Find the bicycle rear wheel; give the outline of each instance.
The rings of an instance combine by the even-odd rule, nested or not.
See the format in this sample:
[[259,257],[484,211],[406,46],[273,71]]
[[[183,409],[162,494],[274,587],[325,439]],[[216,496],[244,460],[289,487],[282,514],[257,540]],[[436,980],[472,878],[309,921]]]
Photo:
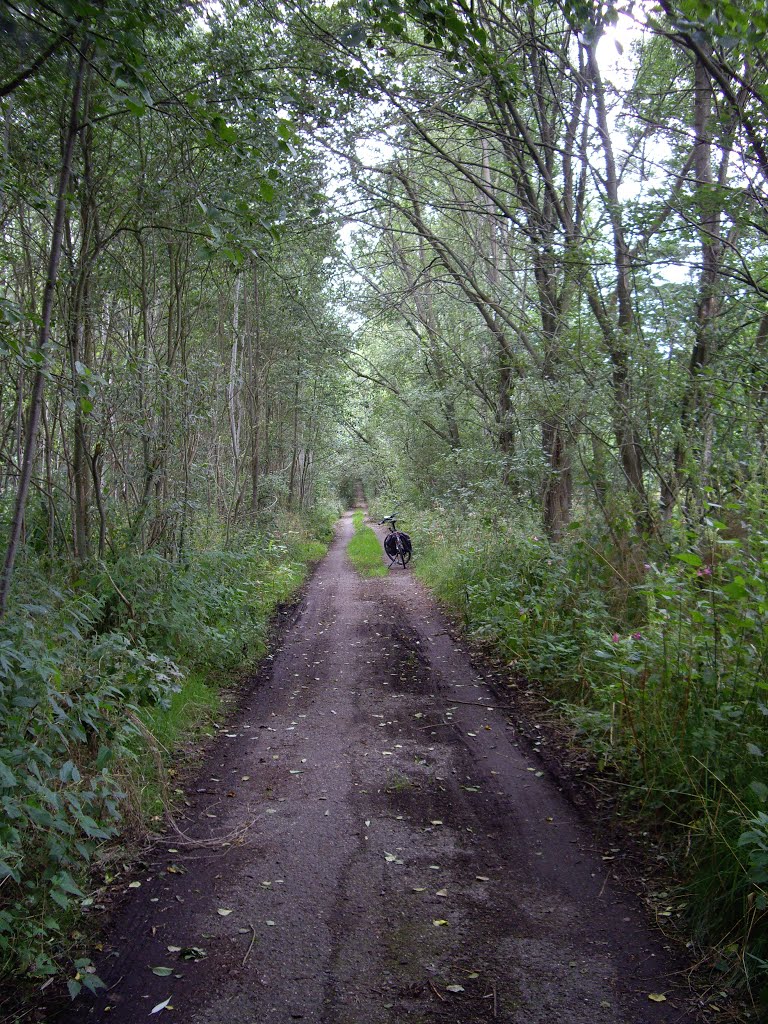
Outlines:
[[397,560],[404,569],[411,560],[411,553],[407,547],[403,544],[401,539],[398,536],[397,541]]

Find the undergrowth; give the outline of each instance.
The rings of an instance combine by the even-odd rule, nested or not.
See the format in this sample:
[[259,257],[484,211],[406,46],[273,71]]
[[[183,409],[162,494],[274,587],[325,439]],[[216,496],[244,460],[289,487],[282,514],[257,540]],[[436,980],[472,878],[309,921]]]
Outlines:
[[765,1000],[768,977],[768,780],[766,774],[768,710],[768,542],[733,539],[722,522],[710,519],[704,539],[683,533],[644,563],[633,556],[620,558],[604,539],[577,525],[559,546],[516,522],[470,514],[463,518],[439,509],[412,517],[421,555],[416,571],[476,637],[492,645],[512,667],[540,685],[576,723],[583,740],[603,763],[612,763],[630,785],[632,813],[660,835],[681,881],[688,927],[695,937],[718,948],[718,967],[729,980],[743,979]]
[[128,555],[82,569],[75,579],[62,567],[28,563],[19,570],[16,593],[23,594],[0,626],[0,807],[0,973],[31,978],[68,976],[71,994],[100,984],[85,959],[75,959],[71,936],[82,910],[93,902],[87,888],[110,879],[101,868],[107,852],[128,829],[163,813],[165,770],[173,771],[174,747],[209,728],[220,709],[220,685],[245,666],[252,666],[265,651],[267,621],[278,604],[288,599],[305,577],[309,563],[323,556],[331,533],[328,521],[310,533],[298,520],[279,535],[242,537],[236,550],[201,551],[184,563],[170,562],[156,554]]
[[373,529],[364,525],[362,511],[357,511],[352,514],[355,533],[347,547],[347,554],[357,572],[364,577],[374,577],[387,575],[387,568],[383,562],[383,551],[378,538]]

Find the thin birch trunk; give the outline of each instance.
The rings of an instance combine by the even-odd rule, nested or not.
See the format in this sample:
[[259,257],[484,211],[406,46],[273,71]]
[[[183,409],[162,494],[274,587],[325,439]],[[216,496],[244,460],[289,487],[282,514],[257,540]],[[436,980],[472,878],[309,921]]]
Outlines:
[[69,186],[75,143],[79,127],[79,110],[86,70],[92,46],[88,44],[82,48],[74,81],[51,235],[51,242],[36,353],[38,363],[32,390],[22,463],[11,525],[0,582],[0,620],[6,615],[13,573],[23,528],[26,506],[35,462],[37,437],[40,427],[44,388],[48,366],[48,354],[53,309],[61,254]]

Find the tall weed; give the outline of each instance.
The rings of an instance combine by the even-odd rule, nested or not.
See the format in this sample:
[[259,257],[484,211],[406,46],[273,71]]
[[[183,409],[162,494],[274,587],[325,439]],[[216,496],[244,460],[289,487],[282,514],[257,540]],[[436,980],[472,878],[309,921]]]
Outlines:
[[[81,960],[68,968],[67,930],[90,900],[86,888],[89,867],[122,830],[127,794],[144,789],[143,810],[157,811],[157,780],[143,768],[147,727],[166,745],[184,735],[218,700],[204,678],[253,664],[264,650],[268,619],[276,605],[288,598],[305,577],[308,563],[321,557],[326,547],[297,520],[279,535],[242,537],[237,550],[201,552],[184,564],[170,562],[156,555],[128,555],[86,570],[68,583],[53,583],[56,574],[25,564],[18,589],[26,598],[12,607],[0,627],[0,970],[46,977],[69,969],[71,994],[100,983]],[[316,523],[323,536],[328,536],[328,522]]]
[[492,524],[467,514],[448,518],[459,524],[445,530],[445,510],[413,517],[415,539],[421,554],[415,570],[463,620],[472,634],[486,641],[531,680],[538,680],[580,726],[585,741],[631,780],[635,812],[654,825],[665,838],[685,885],[691,926],[701,938],[721,945],[721,966],[764,985],[768,958],[768,682],[768,543],[749,546],[727,537],[725,525],[711,520],[704,536],[684,536],[651,562],[620,561],[607,542],[578,527],[560,546],[499,516]]

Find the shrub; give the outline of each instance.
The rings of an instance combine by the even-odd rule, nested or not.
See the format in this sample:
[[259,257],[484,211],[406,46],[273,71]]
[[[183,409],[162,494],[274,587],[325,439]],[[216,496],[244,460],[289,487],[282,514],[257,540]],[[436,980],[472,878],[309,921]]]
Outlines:
[[[43,976],[59,973],[69,957],[68,928],[88,899],[83,890],[90,864],[122,831],[126,792],[146,791],[140,801],[145,811],[158,812],[157,771],[146,768],[146,729],[168,744],[177,741],[219,701],[206,677],[252,664],[264,650],[267,622],[275,606],[288,598],[305,577],[308,562],[321,557],[326,547],[297,522],[283,535],[242,537],[238,550],[200,552],[185,564],[169,562],[155,554],[123,555],[111,564],[92,567],[70,585],[56,585],[30,562],[23,569],[16,591],[26,593],[25,603],[14,606],[0,625],[0,807],[0,969]],[[70,992],[100,984],[85,960],[77,960],[70,972]]]
[[[422,552],[416,571],[455,612],[461,614],[471,634],[489,643],[532,681],[538,680],[577,723],[585,740],[629,778],[635,809],[661,830],[686,883],[690,921],[695,934],[730,951],[729,965],[755,978],[764,977],[768,958],[768,866],[766,758],[768,631],[768,542],[747,546],[726,537],[724,524],[711,520],[703,538],[684,537],[673,556],[662,550],[654,563],[619,562],[609,543],[580,527],[558,546],[498,516],[493,525],[463,508],[461,517],[441,511],[416,516],[415,540]],[[445,519],[460,525],[444,529]]]

